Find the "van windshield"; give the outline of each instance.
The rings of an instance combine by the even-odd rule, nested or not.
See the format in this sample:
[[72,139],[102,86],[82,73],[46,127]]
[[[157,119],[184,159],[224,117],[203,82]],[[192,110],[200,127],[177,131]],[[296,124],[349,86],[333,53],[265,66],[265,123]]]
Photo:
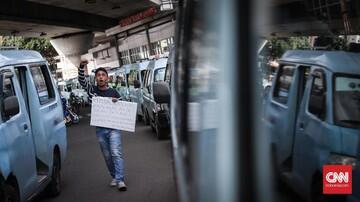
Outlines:
[[160,68],[156,70],[155,69],[154,78],[154,82],[160,81],[164,81],[165,75],[165,67],[161,68]]
[[360,76],[357,77],[353,76],[335,76],[334,97],[334,113],[335,123],[342,126],[347,127],[351,127],[360,128]]

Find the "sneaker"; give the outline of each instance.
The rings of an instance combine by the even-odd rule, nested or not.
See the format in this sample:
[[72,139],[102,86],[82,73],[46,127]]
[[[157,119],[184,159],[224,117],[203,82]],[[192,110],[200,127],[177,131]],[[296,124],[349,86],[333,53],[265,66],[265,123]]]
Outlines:
[[117,183],[116,179],[112,179],[112,180],[109,185],[112,187],[114,187],[118,184]]
[[126,191],[127,190],[127,186],[126,185],[123,181],[120,181],[117,186],[117,187],[119,190],[120,191]]

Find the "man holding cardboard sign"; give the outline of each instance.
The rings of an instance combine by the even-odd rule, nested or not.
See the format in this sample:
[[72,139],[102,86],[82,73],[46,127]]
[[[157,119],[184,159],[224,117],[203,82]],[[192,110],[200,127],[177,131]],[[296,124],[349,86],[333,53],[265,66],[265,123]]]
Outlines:
[[[121,191],[126,191],[127,188],[124,181],[124,162],[122,152],[122,147],[120,130],[106,127],[96,127],[96,134],[108,169],[112,178],[110,186],[116,187]],[[103,97],[104,101],[103,104],[109,104],[105,102],[107,99],[111,99],[113,103],[117,103],[120,97],[118,92],[114,89],[108,87],[108,74],[105,68],[98,68],[95,72],[95,80],[97,85],[94,86],[87,82],[85,77],[84,70],[88,62],[84,61],[80,63],[78,80],[81,85],[86,89],[91,102],[94,97],[98,105],[99,101],[98,97]]]

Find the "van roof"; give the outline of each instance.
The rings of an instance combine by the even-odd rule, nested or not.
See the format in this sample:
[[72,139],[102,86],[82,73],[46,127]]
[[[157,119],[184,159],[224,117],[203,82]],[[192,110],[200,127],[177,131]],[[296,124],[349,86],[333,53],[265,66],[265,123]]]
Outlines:
[[169,58],[159,58],[161,59],[157,59],[155,62],[154,68],[157,69],[157,68],[161,68],[166,67],[168,59]]
[[139,63],[139,67],[141,71],[147,69],[150,62],[151,61],[145,60],[147,61],[141,61],[143,62]]
[[324,51],[294,50],[286,51],[283,55],[280,60],[282,62],[289,62],[305,64],[322,66],[328,69],[333,72],[340,73],[356,74],[360,74],[360,53],[347,52],[341,51]]
[[35,51],[29,50],[0,50],[0,68],[4,66],[13,65],[24,64],[29,63],[42,62],[46,62],[46,61],[41,55],[41,54]]

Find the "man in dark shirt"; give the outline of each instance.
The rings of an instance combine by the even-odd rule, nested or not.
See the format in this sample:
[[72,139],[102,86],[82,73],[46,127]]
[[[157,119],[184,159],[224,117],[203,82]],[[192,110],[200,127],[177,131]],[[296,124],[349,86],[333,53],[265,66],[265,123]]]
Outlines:
[[[108,169],[112,178],[110,186],[116,187],[121,191],[126,191],[126,186],[124,180],[124,162],[122,154],[121,134],[119,130],[111,129],[110,128],[96,127],[96,134]],[[88,83],[85,77],[84,70],[88,62],[86,61],[80,63],[78,80],[81,85],[86,89],[89,96],[91,102],[93,96],[107,97],[112,98],[112,102],[117,102],[120,97],[119,93],[114,89],[108,87],[108,74],[105,68],[100,68],[96,69],[95,74],[95,80],[97,85],[92,85]]]

